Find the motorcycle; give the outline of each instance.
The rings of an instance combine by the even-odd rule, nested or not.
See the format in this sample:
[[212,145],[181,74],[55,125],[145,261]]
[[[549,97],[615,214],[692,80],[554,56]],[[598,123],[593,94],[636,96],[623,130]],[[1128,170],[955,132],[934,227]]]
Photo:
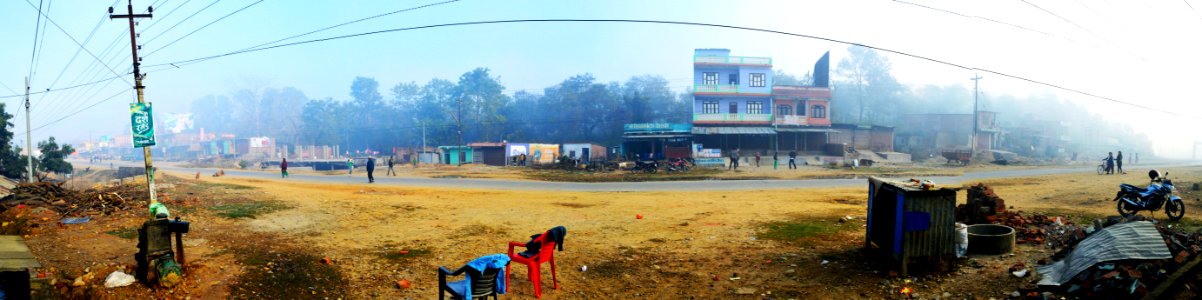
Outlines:
[[630,169],[630,173],[656,173],[658,169],[659,165],[657,161],[635,161],[636,165]]
[[1153,182],[1146,188],[1142,188],[1128,184],[1120,184],[1120,190],[1115,197],[1118,213],[1124,217],[1129,217],[1143,210],[1152,211],[1159,210],[1163,205],[1166,214],[1173,222],[1183,218],[1185,211],[1185,205],[1180,197],[1172,194],[1176,190],[1171,180],[1167,178],[1168,172],[1161,176],[1158,171],[1153,170],[1148,173]]
[[680,172],[688,172],[690,169],[688,162],[683,159],[672,159],[667,163],[666,169],[669,173]]

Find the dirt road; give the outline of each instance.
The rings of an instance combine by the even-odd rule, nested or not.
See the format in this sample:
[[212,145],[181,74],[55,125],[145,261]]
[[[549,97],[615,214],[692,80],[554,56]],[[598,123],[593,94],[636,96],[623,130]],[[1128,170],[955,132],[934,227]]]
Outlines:
[[[557,182],[503,179],[445,178],[386,177],[381,167],[376,176],[376,185],[407,186],[418,186],[440,188],[460,188],[494,190],[539,191],[620,192],[683,191],[769,190],[808,188],[839,188],[864,186],[864,177],[848,178],[782,180],[723,180],[583,183],[573,182]],[[1094,167],[1057,167],[970,172],[957,176],[923,177],[943,185],[959,185],[965,182],[993,179],[1094,172]],[[350,184],[367,182],[365,172],[357,171],[352,175],[291,174],[288,180],[298,182]],[[237,178],[274,179],[279,177],[278,171],[265,171],[225,169],[225,175]],[[192,174],[198,172],[205,176],[219,170],[214,168],[193,168],[173,166],[160,166],[161,170],[181,174]],[[1191,162],[1154,165],[1141,165],[1139,169],[1172,167],[1184,167],[1196,165]],[[116,162],[116,166],[141,166],[140,162]],[[100,168],[108,168],[107,164],[89,165]],[[84,166],[90,166],[85,163],[75,162]]]

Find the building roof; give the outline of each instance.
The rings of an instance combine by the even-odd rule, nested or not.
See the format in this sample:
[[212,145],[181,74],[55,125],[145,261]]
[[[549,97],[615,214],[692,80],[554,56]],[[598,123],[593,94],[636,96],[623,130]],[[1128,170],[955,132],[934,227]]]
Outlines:
[[722,134],[730,134],[771,135],[776,134],[776,131],[770,127],[692,127],[692,133],[701,135]]
[[496,142],[473,142],[475,143],[470,143],[466,145],[469,147],[503,147],[507,144],[506,143]]

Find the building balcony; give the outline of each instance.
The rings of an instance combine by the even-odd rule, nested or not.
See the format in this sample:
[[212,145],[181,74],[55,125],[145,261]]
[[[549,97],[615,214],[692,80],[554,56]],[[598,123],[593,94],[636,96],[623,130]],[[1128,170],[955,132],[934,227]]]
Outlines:
[[783,115],[775,118],[773,124],[778,125],[796,125],[800,126],[809,125],[807,116],[791,115]]
[[745,94],[766,95],[770,95],[770,89],[763,87],[743,87],[739,85],[697,85],[690,88],[690,93],[729,94]]
[[705,64],[728,65],[745,65],[768,66],[772,66],[772,59],[767,57],[755,57],[733,56],[694,56],[694,64]]
[[735,114],[694,114],[693,119],[694,123],[770,123],[773,119],[773,114],[747,114],[737,113]]

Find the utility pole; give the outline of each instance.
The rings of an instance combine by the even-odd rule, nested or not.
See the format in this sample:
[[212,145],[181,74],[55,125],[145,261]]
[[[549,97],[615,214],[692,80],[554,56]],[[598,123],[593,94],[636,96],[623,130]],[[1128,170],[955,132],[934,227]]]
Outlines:
[[457,118],[456,118],[458,137],[458,149],[457,166],[461,166],[463,164],[463,160],[466,159],[466,155],[463,148],[464,148],[462,134],[462,96],[457,101]]
[[26,135],[27,139],[27,161],[28,165],[27,174],[27,182],[32,183],[34,178],[33,167],[32,149],[30,121],[30,105],[29,90],[30,90],[28,77],[26,77],[25,83],[25,98],[26,120],[26,127],[27,131]]
[[[135,79],[135,86],[138,103],[145,103],[144,97],[142,81],[145,75],[140,72],[140,60],[138,56],[139,46],[135,40],[138,36],[135,30],[135,18],[151,18],[152,14],[134,14],[132,6],[132,0],[128,0],[127,5],[128,14],[124,15],[112,15],[113,11],[113,7],[109,7],[110,19],[124,18],[128,20],[130,31],[133,71]],[[155,186],[154,171],[152,163],[152,154],[149,146],[144,146],[143,149],[145,169],[147,180],[147,186],[150,204],[153,205],[158,203],[156,195]],[[153,9],[148,7],[148,12],[152,13]]]
[[979,111],[979,90],[978,92],[979,84],[979,80],[983,78],[975,73],[973,78],[969,78],[974,81],[974,99],[973,122],[973,131],[971,137],[971,148],[974,155],[977,149],[977,139],[979,132]]

